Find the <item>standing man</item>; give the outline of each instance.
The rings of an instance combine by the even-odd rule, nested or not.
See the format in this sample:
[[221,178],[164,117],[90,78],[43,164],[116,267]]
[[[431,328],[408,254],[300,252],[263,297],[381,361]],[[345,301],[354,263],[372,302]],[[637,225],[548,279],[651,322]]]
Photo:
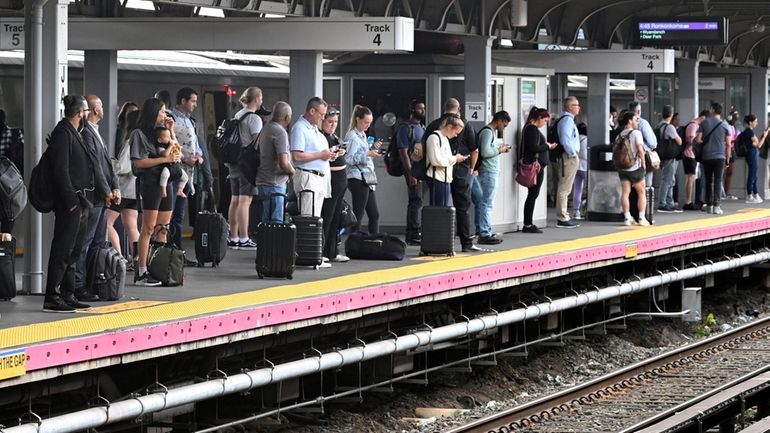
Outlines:
[[404,173],[404,177],[408,192],[408,197],[405,240],[408,245],[421,245],[421,234],[420,211],[422,207],[422,191],[423,185],[421,181],[411,175],[411,157],[415,143],[422,141],[425,130],[424,125],[426,109],[425,103],[414,99],[409,105],[410,116],[408,120],[402,123],[396,128],[393,139],[398,150]]
[[570,216],[568,212],[568,197],[573,188],[574,180],[579,167],[579,160],[580,140],[575,118],[580,113],[580,105],[578,99],[573,96],[568,96],[564,102],[564,112],[560,120],[566,116],[568,118],[557,123],[557,132],[559,139],[559,143],[564,147],[564,153],[562,156],[562,172],[558,182],[556,202],[556,207],[557,227],[571,229],[579,227],[579,224],[570,220]]
[[[661,155],[660,177],[661,177],[658,211],[664,213],[681,213],[682,209],[675,206],[675,200],[673,196],[673,192],[676,179],[676,174],[678,166],[678,162],[674,154],[668,155]],[[662,149],[678,149],[682,146],[682,141],[671,122],[674,112],[672,105],[663,105],[662,114],[663,118],[656,131]]]
[[67,95],[63,99],[65,117],[59,122],[50,135],[49,148],[50,166],[45,168],[51,171],[51,178],[55,182],[51,185],[54,195],[54,213],[55,217],[54,232],[49,259],[43,311],[50,312],[70,313],[90,306],[82,303],[75,297],[75,266],[83,246],[83,241],[86,231],[89,211],[97,197],[105,197],[108,204],[113,200],[113,196],[107,185],[95,156],[85,143],[78,129],[82,127],[88,107],[84,97],[79,95]]
[[[90,94],[85,97],[89,110],[86,117],[86,121],[81,131],[82,138],[87,147],[94,153],[100,169],[108,185],[115,203],[119,205],[121,195],[118,182],[114,172],[108,151],[99,132],[98,124],[104,117],[102,100],[96,94]],[[91,302],[100,300],[98,295],[89,291],[92,288],[86,287],[87,279],[87,258],[94,239],[98,242],[107,239],[106,226],[107,215],[101,216],[104,208],[105,197],[96,197],[92,207],[87,212],[86,230],[83,241],[75,272],[75,296],[81,301]]]
[[708,213],[720,215],[724,212],[719,205],[720,195],[722,187],[722,172],[730,160],[732,143],[731,130],[728,124],[721,119],[722,104],[715,102],[710,105],[709,117],[700,124],[695,141],[702,146],[702,153],[701,162],[705,178],[706,200],[703,210]]
[[[639,120],[639,129],[642,134],[644,142],[643,146],[646,154],[656,149],[658,144],[655,134],[649,122],[641,116],[641,103],[637,101],[629,102],[629,111],[633,111]],[[648,166],[645,176],[645,183],[648,187],[653,185],[653,170],[651,166]]]
[[503,241],[494,234],[491,227],[492,209],[496,191],[496,187],[499,170],[499,155],[511,151],[511,146],[504,144],[496,145],[495,140],[505,129],[512,119],[507,111],[501,111],[494,114],[491,122],[480,130],[478,135],[479,161],[476,166],[476,174],[481,190],[480,202],[476,204],[476,223],[479,228],[478,244],[495,245]]
[[[183,87],[176,94],[176,107],[171,111],[175,119],[174,128],[174,133],[181,147],[183,168],[187,174],[189,179],[185,188],[185,196],[176,195],[174,199],[172,218],[170,222],[174,229],[171,232],[171,242],[181,248],[181,243],[185,209],[189,196],[195,194],[194,181],[194,168],[204,163],[199,143],[195,123],[191,116],[197,105],[198,94],[190,87]],[[196,266],[197,262],[185,258],[185,266]],[[177,190],[175,185],[173,191]]]
[[273,107],[271,120],[263,129],[257,141],[257,147],[260,154],[260,163],[257,173],[256,181],[262,206],[262,214],[261,221],[265,223],[282,223],[284,219],[284,209],[286,189],[286,185],[290,177],[294,175],[295,171],[289,160],[289,141],[286,129],[291,122],[292,112],[290,105],[280,100]]
[[[457,228],[461,243],[463,252],[478,252],[483,250],[474,244],[471,231],[470,216],[471,194],[471,175],[478,158],[478,148],[476,142],[476,134],[473,128],[463,119],[465,126],[461,134],[449,140],[452,154],[471,155],[467,158],[453,166],[453,176],[451,184],[452,201],[456,210]],[[454,98],[448,98],[444,104],[442,116],[429,124],[424,135],[424,139],[437,130],[446,117],[455,116],[460,116],[460,102]]]
[[[329,161],[336,155],[329,150],[327,141],[319,128],[327,112],[328,105],[321,97],[313,97],[308,102],[305,113],[292,125],[290,136],[291,152],[296,171],[293,184],[298,199],[300,214],[320,217],[324,199],[331,196],[330,173]],[[303,189],[313,191],[313,198],[307,193],[302,194]]]
[[688,123],[685,127],[685,148],[683,154],[682,160],[685,176],[685,204],[682,210],[699,210],[700,206],[696,204],[699,200],[695,197],[699,195],[696,190],[697,169],[698,163],[695,158],[693,147],[697,133],[701,124],[708,115],[708,110],[702,110],[699,115]]

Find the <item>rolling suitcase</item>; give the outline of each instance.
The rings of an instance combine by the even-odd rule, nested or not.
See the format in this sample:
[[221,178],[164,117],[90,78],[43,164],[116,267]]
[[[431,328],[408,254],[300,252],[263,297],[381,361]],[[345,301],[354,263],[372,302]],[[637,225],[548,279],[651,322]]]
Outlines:
[[[86,285],[90,293],[98,295],[99,299],[103,301],[116,301],[123,297],[126,279],[126,260],[104,239],[98,239],[95,237],[88,249],[86,264]],[[106,207],[103,207],[96,226],[100,226],[105,217]]]
[[0,300],[10,300],[16,296],[15,261],[16,239],[13,238],[9,241],[0,241]]
[[443,255],[452,256],[455,254],[454,247],[454,239],[456,231],[456,211],[454,207],[450,206],[426,206],[422,208],[422,238],[420,252],[420,256],[429,255]]
[[[654,224],[654,210],[656,202],[655,197],[654,187],[650,186],[645,188],[646,201],[645,218],[650,224]],[[632,187],[629,197],[629,211],[634,219],[638,221],[639,219],[639,212],[637,204],[637,197],[636,190]]]
[[[295,264],[299,266],[311,266],[318,268],[323,262],[323,219],[310,215],[300,215],[292,218],[293,223],[296,227],[296,259]],[[301,196],[307,193],[311,193],[311,199],[314,199],[314,192],[310,190],[304,190],[299,193],[298,200],[302,200]],[[314,214],[314,205],[312,211]]]
[[[212,263],[212,267],[217,267],[224,258],[226,254],[229,229],[229,225],[226,219],[219,213],[217,213],[212,201],[210,200],[212,204],[211,210],[198,212],[194,228],[193,235],[195,242],[195,253],[198,267],[202,267],[207,263]],[[202,200],[205,204],[206,199]]]
[[256,236],[257,249],[255,262],[257,274],[260,279],[265,277],[282,278],[292,279],[295,266],[296,246],[296,228],[294,224],[290,223],[261,223],[257,225]]

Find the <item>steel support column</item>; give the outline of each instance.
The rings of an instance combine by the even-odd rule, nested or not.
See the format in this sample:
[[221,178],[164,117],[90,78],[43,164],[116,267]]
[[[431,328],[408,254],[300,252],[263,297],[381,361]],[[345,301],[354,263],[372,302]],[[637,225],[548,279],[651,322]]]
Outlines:
[[463,41],[464,47],[464,73],[465,93],[463,102],[467,105],[472,104],[480,108],[470,113],[463,109],[463,115],[466,119],[477,131],[491,120],[491,94],[490,90],[491,78],[491,51],[492,39],[488,37],[464,37]]
[[296,50],[290,52],[289,102],[292,107],[295,119],[303,113],[309,99],[315,96],[322,96],[323,88],[322,52],[318,51],[302,51]]
[[84,84],[83,91],[84,95],[92,93],[100,97],[103,104],[104,117],[98,126],[103,140],[111,154],[115,154],[114,143],[118,107],[117,92],[118,83],[117,62],[117,50],[87,50],[84,54]]
[[588,74],[587,104],[590,109],[584,116],[587,115],[588,135],[588,143],[591,145],[609,143],[609,111],[610,107],[609,74]]

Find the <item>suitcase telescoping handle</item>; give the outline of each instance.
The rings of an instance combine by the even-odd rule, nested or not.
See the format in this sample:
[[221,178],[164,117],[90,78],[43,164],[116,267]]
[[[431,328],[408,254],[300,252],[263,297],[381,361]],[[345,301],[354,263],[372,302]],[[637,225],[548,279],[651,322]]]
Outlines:
[[301,196],[305,193],[310,193],[311,195],[311,213],[310,217],[315,215],[315,208],[314,210],[315,202],[315,191],[307,189],[303,189],[305,190],[301,190],[297,196],[297,198],[300,215],[302,211],[302,207],[301,205],[302,201]]
[[[213,190],[210,188],[201,192],[201,208],[209,212],[213,213],[217,213],[216,204],[213,195]],[[211,206],[207,206],[207,200],[209,205]]]

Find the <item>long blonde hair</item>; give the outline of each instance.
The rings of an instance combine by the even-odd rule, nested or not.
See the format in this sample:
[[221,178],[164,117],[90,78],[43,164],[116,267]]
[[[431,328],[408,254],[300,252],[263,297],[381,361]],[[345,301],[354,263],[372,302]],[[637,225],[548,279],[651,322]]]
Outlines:
[[362,118],[367,115],[372,115],[371,111],[368,107],[359,105],[355,105],[352,110],[350,122],[348,131],[355,129],[357,120]]

